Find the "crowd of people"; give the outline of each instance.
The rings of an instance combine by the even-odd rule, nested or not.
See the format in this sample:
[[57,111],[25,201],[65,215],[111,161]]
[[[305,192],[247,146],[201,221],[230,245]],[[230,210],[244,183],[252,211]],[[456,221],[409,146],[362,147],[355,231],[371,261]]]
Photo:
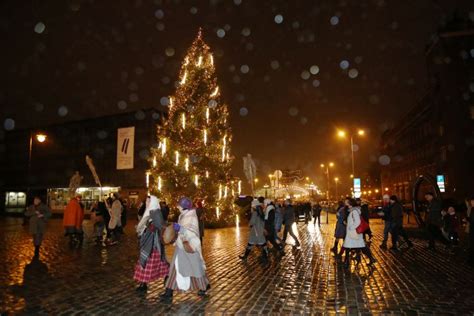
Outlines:
[[[160,298],[165,301],[172,300],[174,291],[182,292],[195,291],[201,296],[205,295],[210,286],[202,253],[202,239],[204,235],[204,224],[202,218],[204,208],[201,201],[192,201],[184,196],[178,203],[179,216],[175,224],[168,221],[170,210],[167,204],[154,196],[148,196],[139,210],[136,231],[139,238],[139,256],[135,269],[134,278],[138,283],[137,292],[147,292],[148,283],[161,279],[165,280],[165,291]],[[274,252],[275,260],[280,260],[285,254],[285,247],[289,244],[297,250],[302,245],[294,231],[295,223],[302,217],[307,224],[321,224],[321,216],[322,206],[318,203],[298,203],[295,207],[289,198],[281,202],[260,197],[252,200],[248,211],[249,227],[248,242],[243,253],[239,258],[245,262],[255,247],[260,249],[260,261],[264,263],[270,259],[270,252]],[[359,199],[347,198],[338,204],[336,214],[336,222],[334,234],[334,244],[331,250],[345,268],[349,268],[354,259],[357,266],[364,254],[368,259],[368,265],[372,266],[376,261],[370,248],[373,236],[370,227],[370,214],[369,207]],[[425,225],[428,241],[428,249],[435,250],[437,242],[444,244],[448,249],[458,244],[461,223],[453,206],[443,207],[442,202],[429,192],[424,195],[427,202]],[[116,193],[104,201],[94,204],[91,210],[91,219],[94,224],[95,241],[104,245],[113,245],[119,242],[126,220],[126,209]],[[380,248],[386,250],[391,235],[391,250],[397,252],[401,247],[412,248],[413,244],[403,226],[404,208],[396,196],[383,195],[381,211],[377,215],[384,221],[383,238]],[[77,195],[70,200],[64,212],[63,223],[65,234],[72,246],[80,246],[85,238],[82,224],[84,217],[84,208],[81,202],[81,195]],[[52,212],[40,197],[35,197],[33,203],[24,214],[29,218],[29,230],[32,235],[36,259],[39,254],[48,219]],[[474,207],[474,197],[466,201],[467,215],[463,220],[469,227],[474,227],[474,217],[471,212]],[[474,229],[469,229],[469,264],[474,265]],[[172,244],[176,247],[171,262],[166,257],[165,244]],[[292,237],[293,242],[287,243],[288,234]]]

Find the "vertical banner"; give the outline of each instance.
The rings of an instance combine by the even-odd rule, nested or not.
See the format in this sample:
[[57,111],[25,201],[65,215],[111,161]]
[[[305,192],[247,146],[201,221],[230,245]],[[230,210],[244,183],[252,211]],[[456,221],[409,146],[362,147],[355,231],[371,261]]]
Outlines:
[[445,191],[445,179],[444,175],[437,175],[437,184],[439,188],[440,192],[444,193]]
[[134,141],[135,127],[127,127],[125,128],[119,128],[117,131],[117,170],[130,169],[134,169]]
[[356,198],[360,198],[361,196],[361,179],[359,178],[355,178],[353,179],[354,183],[353,190],[355,199]]

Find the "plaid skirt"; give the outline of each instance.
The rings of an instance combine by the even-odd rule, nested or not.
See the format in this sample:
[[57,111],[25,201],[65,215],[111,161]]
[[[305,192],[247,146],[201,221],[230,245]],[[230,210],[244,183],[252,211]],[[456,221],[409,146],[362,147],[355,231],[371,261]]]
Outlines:
[[137,263],[135,268],[134,279],[139,282],[147,283],[163,278],[168,275],[169,271],[169,264],[165,261],[161,261],[161,256],[159,252],[155,250],[153,250],[146,263],[145,268],[142,268],[139,261]]

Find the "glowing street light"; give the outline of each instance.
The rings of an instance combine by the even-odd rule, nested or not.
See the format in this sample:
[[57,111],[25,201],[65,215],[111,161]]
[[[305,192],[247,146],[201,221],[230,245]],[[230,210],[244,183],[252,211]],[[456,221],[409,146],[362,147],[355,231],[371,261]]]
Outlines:
[[337,177],[334,178],[335,183],[336,193],[336,198],[338,198],[338,188],[339,178]]
[[36,136],[36,140],[40,143],[42,143],[46,141],[47,137],[47,135],[43,134],[37,134]]

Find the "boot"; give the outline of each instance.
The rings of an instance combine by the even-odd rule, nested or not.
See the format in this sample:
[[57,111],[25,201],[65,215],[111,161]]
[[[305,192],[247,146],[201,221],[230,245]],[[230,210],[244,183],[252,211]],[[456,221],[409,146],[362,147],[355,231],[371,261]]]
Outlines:
[[407,246],[408,248],[412,248],[414,246],[412,242],[410,240],[406,240]]
[[246,248],[244,255],[239,256],[240,259],[245,260],[246,260],[251,251],[251,248]]
[[168,302],[172,301],[173,295],[173,290],[168,288],[166,288],[165,292],[162,294],[160,296],[161,301],[168,301]]
[[264,246],[262,249],[261,261],[263,262],[267,262],[268,260],[268,250],[267,246]]
[[344,263],[344,267],[345,269],[349,269],[350,267],[350,253],[349,249],[347,249],[345,250]]
[[369,263],[367,264],[372,265],[377,262],[377,261],[373,256],[369,248],[365,247],[367,248],[363,248],[363,250],[362,250],[365,255],[369,258]]
[[35,246],[34,255],[35,258],[38,258],[39,257],[40,247],[41,246]]
[[334,245],[330,250],[334,252],[336,255],[337,253],[338,245],[338,241],[336,240],[335,239]]
[[380,246],[381,249],[386,250],[387,248],[387,242],[385,241],[384,240]]
[[136,289],[137,292],[146,292],[147,290],[147,284],[145,283],[140,283],[138,287]]
[[358,266],[360,264],[361,260],[361,255],[360,251],[357,251],[355,257],[356,262],[356,266]]

